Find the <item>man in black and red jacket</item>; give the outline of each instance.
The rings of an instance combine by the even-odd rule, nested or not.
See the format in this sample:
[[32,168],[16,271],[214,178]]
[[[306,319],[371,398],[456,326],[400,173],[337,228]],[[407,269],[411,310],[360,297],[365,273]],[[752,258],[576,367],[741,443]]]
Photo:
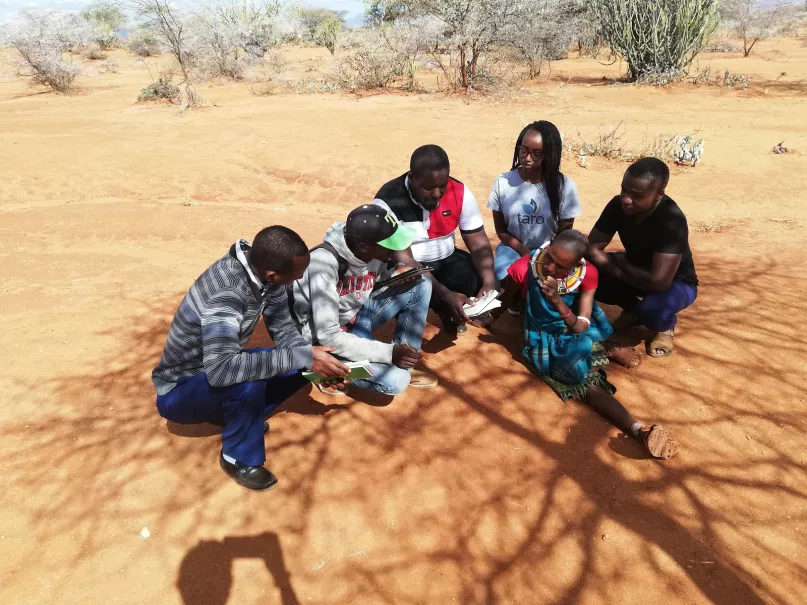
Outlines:
[[[493,266],[493,254],[478,205],[473,195],[463,183],[449,176],[450,164],[446,152],[438,145],[425,145],[415,150],[411,157],[409,171],[384,185],[375,196],[374,203],[390,209],[401,223],[415,230],[416,236],[411,248],[395,255],[395,260],[409,264],[430,266],[435,270],[428,274],[433,281],[431,306],[440,317],[445,329],[451,332],[465,332],[467,319],[462,305],[469,303],[471,297],[477,297],[496,287]],[[468,252],[455,247],[455,232],[458,227]]]

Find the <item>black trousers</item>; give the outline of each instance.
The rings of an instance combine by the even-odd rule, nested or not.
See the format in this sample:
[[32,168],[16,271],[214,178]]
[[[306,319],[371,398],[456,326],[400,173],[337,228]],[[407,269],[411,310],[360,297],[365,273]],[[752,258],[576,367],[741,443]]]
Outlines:
[[[482,286],[482,281],[473,264],[471,256],[467,251],[456,249],[451,255],[442,260],[420,263],[434,269],[432,275],[438,282],[450,290],[471,297],[476,296]],[[430,306],[438,314],[448,310],[447,306],[433,291]]]

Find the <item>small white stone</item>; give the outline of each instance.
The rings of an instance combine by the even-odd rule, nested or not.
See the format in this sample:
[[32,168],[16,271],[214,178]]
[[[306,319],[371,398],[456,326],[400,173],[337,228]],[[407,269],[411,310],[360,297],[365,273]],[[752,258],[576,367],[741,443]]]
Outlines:
[[147,527],[143,527],[140,533],[141,538],[145,540],[146,539],[150,537],[150,531]]

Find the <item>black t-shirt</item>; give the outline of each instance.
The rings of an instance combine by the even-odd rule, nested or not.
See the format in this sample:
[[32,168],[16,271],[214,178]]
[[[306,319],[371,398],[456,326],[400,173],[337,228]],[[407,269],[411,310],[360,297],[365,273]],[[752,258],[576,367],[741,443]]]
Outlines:
[[665,195],[656,209],[642,222],[636,224],[636,217],[624,215],[619,196],[615,196],[606,206],[593,228],[611,237],[617,232],[625,249],[628,262],[650,270],[654,253],[671,254],[681,254],[681,259],[675,278],[693,286],[698,286],[698,281],[688,240],[688,224],[685,216],[679,207],[672,199]]

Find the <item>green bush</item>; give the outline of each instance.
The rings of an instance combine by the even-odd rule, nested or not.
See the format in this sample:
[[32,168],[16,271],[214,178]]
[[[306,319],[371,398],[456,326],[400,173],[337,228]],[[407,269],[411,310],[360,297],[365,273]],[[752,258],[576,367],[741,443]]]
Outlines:
[[695,56],[708,41],[718,24],[717,0],[593,0],[594,11],[604,40],[608,43],[613,52],[622,57],[628,64],[632,81],[652,81],[673,78],[684,72]]
[[316,44],[327,48],[331,54],[334,54],[343,28],[342,22],[336,18],[328,18],[320,23],[316,28],[313,34],[313,38]]

